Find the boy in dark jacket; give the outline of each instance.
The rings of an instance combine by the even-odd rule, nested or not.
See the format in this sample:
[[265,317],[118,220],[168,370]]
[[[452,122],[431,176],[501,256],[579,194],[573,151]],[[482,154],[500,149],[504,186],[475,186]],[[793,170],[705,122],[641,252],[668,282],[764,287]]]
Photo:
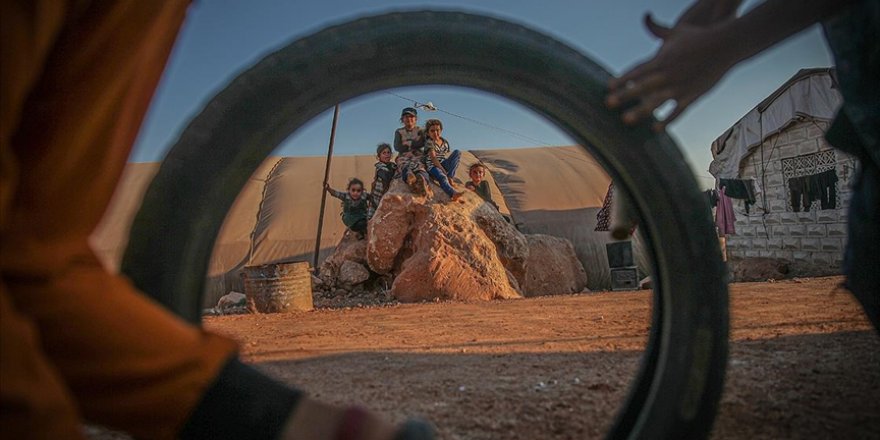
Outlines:
[[392,156],[391,146],[386,143],[382,143],[377,146],[376,155],[378,162],[375,163],[375,172],[374,179],[371,185],[372,202],[367,216],[368,220],[370,219],[377,208],[382,197],[389,188],[392,180],[397,170],[397,165],[391,160]]

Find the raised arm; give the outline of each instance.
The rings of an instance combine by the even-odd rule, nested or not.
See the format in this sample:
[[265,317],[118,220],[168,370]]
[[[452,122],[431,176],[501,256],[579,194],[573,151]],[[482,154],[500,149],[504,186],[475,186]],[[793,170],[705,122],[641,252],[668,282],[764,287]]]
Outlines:
[[328,185],[330,184],[325,183],[324,186],[325,191],[326,191],[333,197],[341,200],[345,200],[345,197],[347,193],[335,190]]
[[[638,103],[623,113],[623,121],[631,125],[651,116],[654,110],[668,100],[675,100],[675,107],[665,120],[657,123],[654,128],[661,131],[692,103],[715,85],[734,65],[759,53],[801,30],[830,16],[855,0],[767,0],[739,18],[724,19],[736,9],[733,0],[723,0],[714,9],[703,0],[689,8],[673,28],[658,26],[648,14],[645,18],[645,25],[653,35],[663,40],[663,44],[654,57],[609,82],[610,91],[606,103],[611,108],[618,108],[628,102],[638,100]],[[701,24],[713,19],[722,20],[707,24]]]

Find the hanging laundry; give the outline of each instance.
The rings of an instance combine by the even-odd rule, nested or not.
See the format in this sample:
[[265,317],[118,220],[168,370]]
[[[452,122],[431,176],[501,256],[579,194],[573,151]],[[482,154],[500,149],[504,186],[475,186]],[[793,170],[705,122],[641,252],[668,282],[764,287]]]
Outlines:
[[724,189],[727,197],[735,199],[741,199],[745,200],[745,211],[747,215],[750,211],[750,206],[756,203],[756,193],[754,183],[754,179],[719,179],[719,188]]
[[596,215],[597,221],[597,225],[594,230],[597,231],[609,231],[610,229],[611,207],[613,196],[614,185],[612,181],[609,186],[601,208]]
[[720,236],[723,236],[735,234],[735,222],[736,220],[731,199],[726,194],[726,188],[722,187],[718,192],[718,203],[716,211],[716,224]]
[[820,208],[824,210],[827,209],[836,209],[836,185],[838,178],[836,171],[837,170],[831,169],[816,175],[818,194],[818,199],[820,202]]
[[807,181],[806,177],[794,177],[787,180],[790,193],[790,199],[792,210],[795,212],[800,212],[802,205],[805,212],[808,212],[812,201],[809,198],[809,194],[807,186]]
[[718,194],[717,190],[713,189],[709,189],[704,192],[704,193],[709,204],[710,208],[716,207],[718,202]]
[[792,209],[795,212],[800,212],[802,207],[805,212],[809,212],[814,201],[819,201],[820,209],[837,209],[836,190],[836,184],[839,179],[836,170],[832,169],[820,173],[811,175],[791,178],[788,180],[788,184]]

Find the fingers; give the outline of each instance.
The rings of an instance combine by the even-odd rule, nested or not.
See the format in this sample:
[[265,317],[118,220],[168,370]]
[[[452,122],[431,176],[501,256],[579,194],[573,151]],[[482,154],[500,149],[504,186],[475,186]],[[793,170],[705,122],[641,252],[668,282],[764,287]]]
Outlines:
[[624,112],[622,116],[623,121],[627,124],[634,124],[644,119],[650,118],[655,110],[669,100],[673,98],[673,94],[667,90],[651,93],[644,96],[638,104]]
[[652,71],[653,69],[653,64],[649,61],[636,66],[618,78],[614,78],[609,81],[608,86],[611,91],[615,91],[624,88],[629,83],[636,80]]
[[663,121],[658,121],[653,124],[652,129],[656,132],[661,132],[671,123],[686,110],[689,106],[695,99],[689,96],[688,98],[677,101],[675,106],[673,110],[670,114],[665,117]]
[[654,21],[652,16],[650,13],[646,13],[643,19],[644,24],[648,31],[656,37],[664,40],[670,36],[672,32],[671,28],[659,24]]
[[[610,108],[616,108],[628,101],[641,97],[657,93],[665,88],[666,79],[663,75],[657,74],[651,74],[635,79],[627,80],[624,87],[615,90],[610,93],[606,99],[606,105]],[[622,80],[628,77],[634,76],[632,71],[620,78]]]

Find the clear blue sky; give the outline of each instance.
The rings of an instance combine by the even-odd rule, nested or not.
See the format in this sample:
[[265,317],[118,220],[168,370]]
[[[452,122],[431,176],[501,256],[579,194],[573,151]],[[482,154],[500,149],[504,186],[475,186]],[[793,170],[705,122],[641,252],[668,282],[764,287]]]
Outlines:
[[[283,0],[201,0],[192,5],[130,160],[139,162],[160,160],[188,122],[208,100],[240,72],[279,47],[326,26],[366,15],[405,9],[453,9],[491,15],[524,24],[573,46],[617,75],[654,52],[659,44],[642,28],[642,15],[650,10],[659,21],[672,22],[691,2],[679,0],[649,0],[537,1],[515,0],[446,1],[433,3],[390,0],[327,0],[319,2],[294,2]],[[711,156],[709,148],[712,141],[801,68],[831,66],[832,60],[818,27],[813,27],[732,70],[719,85],[669,127],[704,187],[712,184],[707,171]],[[470,149],[522,147],[540,144],[565,145],[574,143],[565,135],[534,113],[499,97],[466,89],[439,86],[396,89],[392,92],[424,102],[429,101],[444,110],[518,133],[521,137],[499,130],[488,130],[474,122],[432,112],[444,121],[445,133],[455,148]],[[401,108],[411,103],[386,93],[378,93],[342,103],[334,154],[372,154],[377,143],[390,142],[393,130],[397,127]],[[327,111],[286,140],[276,153],[283,155],[326,155],[332,109]]]

